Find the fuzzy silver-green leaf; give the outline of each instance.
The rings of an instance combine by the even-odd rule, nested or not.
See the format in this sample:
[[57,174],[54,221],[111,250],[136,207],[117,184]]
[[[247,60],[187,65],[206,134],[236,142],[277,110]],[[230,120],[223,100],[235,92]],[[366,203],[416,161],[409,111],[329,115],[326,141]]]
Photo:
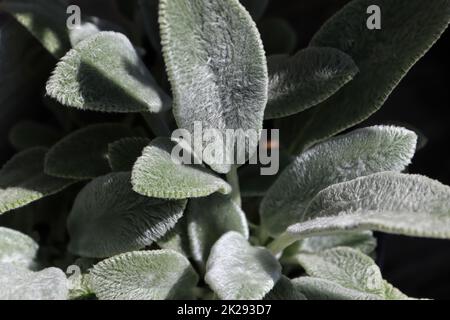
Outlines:
[[170,105],[168,96],[160,89],[128,39],[123,34],[114,32],[100,32],[79,43],[61,59],[46,86],[47,94],[54,98],[64,105],[80,109],[105,112],[146,112],[157,113],[168,109]]
[[[237,0],[218,0],[214,1],[194,0],[161,0],[159,19],[164,57],[174,98],[173,112],[179,127],[194,133],[194,122],[201,123],[204,129],[216,128],[224,140],[226,129],[258,130],[262,129],[264,111],[267,100],[268,76],[266,58],[258,31],[249,14]],[[216,163],[210,159],[203,159],[218,173],[228,173],[232,166],[222,161]],[[250,157],[256,149],[258,143],[250,143],[249,150],[244,156]],[[229,156],[231,149],[231,143],[222,149]]]
[[384,171],[402,171],[410,162],[414,154],[417,140],[417,136],[411,131],[402,128],[381,126],[376,126],[356,130],[350,133],[319,144],[296,158],[292,163],[280,176],[267,193],[261,204],[260,211],[263,226],[269,231],[271,235],[276,236],[283,232],[291,224],[304,220],[303,215],[308,204],[319,191],[333,184],[353,179],[362,176]]
[[265,249],[257,247],[252,247],[247,241],[244,236],[237,232],[231,231],[222,236],[215,244],[212,248],[207,262],[205,280],[212,290],[218,295],[220,299],[228,300],[233,299],[258,300],[263,298],[274,286],[281,276],[281,267],[276,258]]
[[3,167],[0,171],[0,214],[4,213],[11,210],[22,207],[41,198],[52,195],[66,188],[75,182],[72,180],[54,177],[48,175],[44,173],[44,157],[49,149],[37,147],[36,148],[28,149],[17,154],[10,159]]
[[152,300],[175,299],[184,299],[192,297],[192,290],[198,281],[198,277],[187,259],[182,255],[176,252],[169,250],[155,250],[151,251],[132,252],[119,255],[105,260],[94,266],[90,274],[90,285],[98,298],[104,300]]
[[135,193],[132,189],[130,181],[130,173],[121,172],[107,175],[96,179],[91,182],[80,192],[75,201],[68,220],[68,229],[71,240],[68,250],[80,256],[102,258],[129,251],[142,249],[163,236],[174,227],[178,220],[182,215],[187,202],[183,200],[165,200],[146,197]]
[[208,258],[211,248],[222,235],[230,231],[237,231],[248,240],[249,232],[245,214],[239,206],[233,201],[229,197],[218,194],[214,194],[208,197],[190,200],[186,212],[189,237],[193,258],[199,265],[204,266]]
[[38,249],[38,245],[33,239],[26,235],[18,231],[3,227],[0,227],[0,263],[8,263],[28,268],[33,266],[35,257],[37,253]]
[[145,148],[142,155],[135,164],[132,173],[132,178],[133,190],[143,195],[150,197],[173,199],[183,199],[201,197],[207,196],[215,192],[227,194],[232,190],[229,184],[203,167],[180,164],[173,161],[171,154],[173,148],[176,144],[164,138],[156,138],[149,146]]
[[298,113],[316,105],[327,99],[334,94],[357,74],[358,69],[350,56],[338,50],[331,48],[324,48],[314,47],[301,50],[292,56],[284,55],[277,55],[268,57],[269,83],[269,98],[265,113],[265,119],[270,119],[284,117]]
[[89,179],[106,174],[111,171],[108,160],[108,145],[113,142],[125,137],[131,137],[136,135],[133,130],[123,125],[110,123],[111,124],[97,124],[82,128],[70,134],[61,140],[50,149],[45,160],[45,172],[50,175],[60,177],[76,179]]

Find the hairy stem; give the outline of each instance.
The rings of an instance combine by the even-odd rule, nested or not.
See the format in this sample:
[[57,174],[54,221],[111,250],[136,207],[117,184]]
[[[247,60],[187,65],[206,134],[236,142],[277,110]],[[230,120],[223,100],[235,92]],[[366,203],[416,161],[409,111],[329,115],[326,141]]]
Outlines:
[[267,246],[268,250],[275,256],[278,258],[279,257],[280,257],[284,250],[297,240],[292,238],[289,234],[285,233],[284,233],[281,235],[272,242]]
[[240,191],[239,180],[237,172],[237,166],[232,166],[232,167],[231,171],[227,174],[227,180],[232,187],[231,199],[239,206],[243,205],[242,204]]

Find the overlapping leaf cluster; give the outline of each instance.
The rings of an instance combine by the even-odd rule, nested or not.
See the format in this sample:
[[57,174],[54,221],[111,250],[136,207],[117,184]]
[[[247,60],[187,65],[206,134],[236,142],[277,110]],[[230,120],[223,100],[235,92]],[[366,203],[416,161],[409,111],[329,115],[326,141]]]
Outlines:
[[[100,299],[177,299],[181,298],[264,299],[409,299],[385,280],[374,260],[376,241],[371,231],[450,239],[450,188],[423,176],[404,174],[416,151],[417,135],[408,129],[389,126],[362,128],[338,135],[376,112],[406,73],[443,33],[450,20],[449,0],[353,0],[320,29],[307,47],[292,55],[296,35],[284,21],[263,18],[268,1],[212,0],[138,0],[136,4],[142,24],[131,31],[94,17],[83,16],[83,24],[70,31],[65,24],[65,1],[3,0],[0,7],[17,20],[1,26],[3,33],[19,27],[26,37],[25,29],[57,60],[47,85],[45,103],[59,122],[58,128],[29,121],[19,122],[10,132],[10,142],[19,152],[0,170],[0,214],[5,214],[11,224],[29,234],[37,220],[53,228],[38,255],[39,244],[24,233],[0,226],[0,299],[58,299],[92,297]],[[224,134],[226,129],[261,130],[268,121],[280,127],[282,136],[282,172],[275,177],[261,177],[250,167],[208,162],[201,166],[173,163],[170,154],[175,144],[168,136],[177,126],[193,133],[195,121]],[[365,28],[366,8],[376,3],[383,9],[383,28],[374,32]],[[140,28],[146,33],[159,65],[145,63],[145,53],[135,33]],[[70,265],[81,273],[68,278],[59,267]],[[281,270],[295,270],[304,275],[294,280]],[[0,101],[7,101],[11,91],[2,87]],[[49,252],[49,242],[58,253],[58,263]],[[249,159],[258,146],[250,145],[245,156]],[[12,59],[7,50],[0,50],[1,59]],[[247,208],[260,207],[257,219]],[[284,30],[283,36],[270,35],[273,30]],[[84,112],[96,119],[102,120],[85,121]],[[287,126],[296,128],[295,133],[282,131]],[[274,48],[283,52],[266,56]],[[25,210],[44,216],[31,217]]]

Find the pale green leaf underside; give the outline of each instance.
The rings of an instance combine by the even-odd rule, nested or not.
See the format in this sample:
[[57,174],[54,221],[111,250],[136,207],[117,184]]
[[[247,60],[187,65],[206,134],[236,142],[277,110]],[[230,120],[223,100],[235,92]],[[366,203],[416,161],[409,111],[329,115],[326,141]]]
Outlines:
[[8,228],[0,227],[0,264],[7,263],[13,264],[17,266],[23,266],[24,268],[28,268],[33,266],[34,259],[38,250],[38,244],[32,239],[26,235],[22,233]]
[[304,222],[290,226],[284,236],[291,239],[302,238],[315,235],[327,234],[351,230],[371,230],[420,237],[443,238],[450,238],[450,187],[444,185],[427,177],[389,172],[384,172],[342,183],[331,186],[323,190],[316,196],[307,209]]
[[108,158],[110,166],[112,170],[117,172],[124,171],[131,171],[136,161],[142,154],[143,149],[150,144],[151,140],[147,138],[133,137],[125,138],[109,144],[108,149]]
[[66,8],[61,0],[42,0],[38,1],[32,0],[5,0],[0,4],[0,8],[12,14],[18,22],[24,26],[52,55],[58,58],[65,54],[70,47],[68,32],[66,25]]
[[[310,276],[334,283],[335,285],[331,285],[328,290],[332,291],[334,287],[339,291],[337,288],[341,287],[359,292],[363,295],[366,294],[368,299],[374,298],[372,296],[377,296],[382,299],[388,299],[394,297],[400,298],[399,291],[391,286],[382,278],[381,271],[372,259],[359,251],[351,248],[341,247],[323,251],[315,254],[301,254],[297,256],[298,261]],[[389,293],[395,289],[396,294]]]
[[70,134],[61,140],[51,148],[46,157],[45,162],[45,172],[53,176],[77,179],[89,179],[106,174],[111,171],[108,160],[108,145],[124,137],[130,137],[136,135],[133,130],[123,125],[109,123],[111,124],[97,124],[82,128]]
[[208,197],[197,199],[193,199],[189,202],[186,213],[189,237],[193,258],[200,266],[204,266],[208,258],[211,248],[218,239],[224,234],[230,231],[237,231],[248,240],[249,232],[245,214],[240,207],[235,204],[229,197],[218,194],[214,194]]
[[169,250],[155,250],[151,251],[132,252],[119,255],[103,261],[98,264],[92,269],[90,278],[91,286],[97,297],[104,300],[153,300],[190,298],[192,289],[198,281],[198,277],[187,259],[180,254]]
[[281,267],[275,257],[269,253],[266,249],[257,247],[252,247],[242,235],[233,231],[222,236],[212,248],[207,262],[205,280],[210,287],[220,298],[225,300],[238,299],[258,300],[263,298],[274,286],[281,276]]
[[164,138],[156,138],[149,146],[144,149],[143,154],[137,161],[134,166],[132,174],[132,178],[133,190],[143,195],[156,198],[179,199],[202,197],[218,192],[226,194],[232,190],[229,184],[203,167],[178,164],[173,161],[171,157],[171,151],[176,144]]
[[71,240],[68,250],[80,256],[102,258],[129,251],[142,249],[163,236],[174,226],[183,213],[187,201],[182,200],[174,201],[158,199],[141,196],[132,190],[129,172],[114,173],[95,179],[80,192],[75,201],[68,220],[68,228]]
[[[267,100],[268,77],[266,59],[258,31],[250,16],[238,0],[218,0],[214,1],[194,0],[160,0],[160,24],[163,52],[174,98],[173,112],[179,127],[194,132],[194,122],[201,122],[204,129],[211,128],[217,129],[225,138],[225,129],[261,130],[263,121],[264,111]],[[223,163],[215,163],[205,158],[205,162],[211,164],[212,168],[221,173],[229,172],[231,165]],[[256,151],[256,145],[251,145],[249,155]],[[230,144],[224,148],[230,152]]]
[[44,172],[44,158],[47,152],[46,148],[37,147],[23,151],[17,154],[4,165],[0,172],[0,214],[26,205],[42,198],[56,193],[64,189],[75,182],[72,180],[58,178],[46,175]]
[[[353,58],[360,71],[350,83],[332,97],[321,104],[299,115],[297,125],[301,129],[298,133],[297,141],[293,145],[292,151],[299,152],[316,143],[348,128],[366,119],[380,108],[393,90],[410,69],[428,50],[440,36],[446,28],[450,19],[450,4],[448,0],[399,0],[395,1],[387,0],[354,0],[347,5],[326,23],[320,29],[311,42],[311,46],[328,47],[333,47],[346,53]],[[369,30],[366,26],[366,21],[369,16],[366,12],[370,5],[377,5],[381,8],[382,20],[381,30]]]
[[417,136],[411,131],[402,128],[383,126],[376,126],[356,130],[348,134],[340,136],[320,144],[297,157],[283,172],[267,193],[260,206],[260,211],[263,225],[271,234],[275,236],[286,230],[289,225],[304,220],[303,215],[308,204],[319,191],[333,184],[384,171],[402,171],[410,163],[415,151]]
[[24,268],[18,267],[12,264],[0,264],[0,300],[63,300],[67,299],[68,291],[68,282],[66,277],[62,270],[55,268],[48,268],[38,272],[30,271]]
[[25,120],[18,123],[10,130],[9,135],[9,140],[12,146],[17,150],[24,150],[29,148],[41,146],[42,147],[49,147],[59,140],[61,135],[56,129],[50,126],[33,121],[29,121]]
[[107,112],[149,112],[156,113],[166,110],[170,107],[168,96],[160,89],[144,64],[140,59],[133,46],[124,34],[113,32],[100,32],[78,44],[64,56],[58,64],[47,84],[47,94],[56,99],[62,104],[80,109]]
[[265,119],[270,119],[284,117],[298,113],[316,105],[330,97],[353,78],[357,74],[358,69],[351,57],[340,51],[332,48],[326,48],[312,47],[300,51],[291,57],[287,55],[277,55],[268,57],[269,83],[269,97],[267,106],[265,112]]
[[282,275],[274,287],[264,298],[264,300],[306,300],[306,298],[290,279]]

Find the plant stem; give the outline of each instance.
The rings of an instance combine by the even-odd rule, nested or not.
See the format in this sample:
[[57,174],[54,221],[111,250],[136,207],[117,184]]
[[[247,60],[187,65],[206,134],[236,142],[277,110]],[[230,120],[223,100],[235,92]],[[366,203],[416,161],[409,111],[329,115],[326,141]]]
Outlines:
[[281,235],[268,245],[267,248],[272,254],[278,258],[280,257],[284,250],[297,240],[298,239],[291,238],[293,237],[286,233],[284,233]]
[[239,180],[237,172],[237,166],[232,166],[231,170],[227,175],[227,180],[232,187],[231,199],[239,206],[243,205],[242,204],[240,192]]
[[147,124],[149,128],[155,135],[156,136],[169,137],[170,135],[170,130],[162,114],[156,114],[144,112],[142,115]]

